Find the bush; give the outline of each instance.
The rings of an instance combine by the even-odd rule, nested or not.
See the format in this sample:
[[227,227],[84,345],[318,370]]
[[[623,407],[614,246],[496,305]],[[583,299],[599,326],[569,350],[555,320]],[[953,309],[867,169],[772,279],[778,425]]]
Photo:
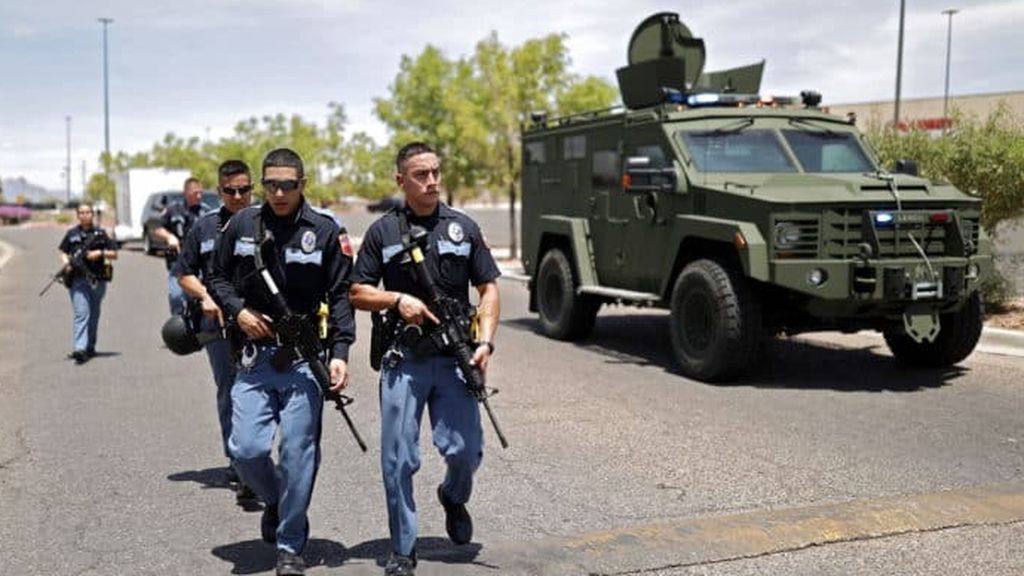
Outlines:
[[982,199],[982,224],[988,233],[995,238],[998,223],[1019,217],[1024,211],[1024,120],[1014,115],[1005,103],[1001,103],[984,121],[957,111],[953,113],[953,129],[947,134],[936,137],[928,132],[916,129],[906,133],[899,133],[876,126],[870,127],[867,136],[884,166],[892,167],[897,159],[904,158],[917,160],[922,176],[940,182],[949,182],[965,193]]

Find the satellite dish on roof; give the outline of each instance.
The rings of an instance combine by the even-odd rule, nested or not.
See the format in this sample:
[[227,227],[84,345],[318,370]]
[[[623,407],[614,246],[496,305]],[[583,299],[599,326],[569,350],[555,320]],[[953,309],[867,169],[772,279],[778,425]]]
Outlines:
[[627,57],[628,63],[632,65],[664,58],[672,58],[682,60],[685,64],[685,85],[695,86],[703,70],[706,54],[703,39],[694,38],[687,26],[680,21],[677,13],[667,12],[660,12],[646,18],[637,26],[630,39]]

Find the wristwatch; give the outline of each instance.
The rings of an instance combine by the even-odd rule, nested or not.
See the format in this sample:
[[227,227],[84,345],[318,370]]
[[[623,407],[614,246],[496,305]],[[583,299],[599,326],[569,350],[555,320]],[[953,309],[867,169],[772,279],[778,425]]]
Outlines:
[[493,355],[495,350],[495,347],[493,343],[489,341],[484,340],[477,342],[477,346],[485,345],[487,346],[489,350],[489,354]]

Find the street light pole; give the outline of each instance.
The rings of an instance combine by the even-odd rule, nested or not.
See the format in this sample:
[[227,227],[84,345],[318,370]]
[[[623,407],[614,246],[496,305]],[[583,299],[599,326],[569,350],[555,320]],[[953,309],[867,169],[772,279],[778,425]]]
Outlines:
[[103,26],[103,79],[104,101],[104,133],[105,151],[104,170],[106,183],[109,188],[110,182],[110,146],[109,123],[109,101],[108,78],[107,37],[107,33],[108,25],[112,23],[114,19],[103,17],[97,19]]
[[898,40],[898,47],[896,69],[895,101],[894,120],[893,125],[895,130],[899,130],[900,114],[901,82],[904,32],[905,10],[905,0],[900,0],[900,10]]
[[940,13],[948,17],[946,57],[945,72],[945,85],[943,105],[943,125],[947,127],[948,117],[949,91],[950,81],[951,45],[951,39],[952,17],[960,10],[950,7]]
[[66,201],[70,203],[71,197],[71,116],[67,115],[65,118],[66,122],[66,163],[65,167],[66,187]]

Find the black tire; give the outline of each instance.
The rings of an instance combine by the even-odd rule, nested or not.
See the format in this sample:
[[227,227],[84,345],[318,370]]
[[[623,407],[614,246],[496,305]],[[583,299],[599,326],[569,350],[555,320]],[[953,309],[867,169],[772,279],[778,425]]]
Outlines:
[[704,259],[689,263],[676,279],[671,300],[670,334],[673,351],[682,374],[708,383],[732,380],[755,362],[762,335],[762,319],[760,302],[751,291],[745,278],[738,272],[715,261]]
[[984,307],[980,292],[974,292],[963,307],[957,311],[940,315],[940,330],[934,342],[926,342],[918,343],[905,333],[902,323],[883,332],[886,342],[893,355],[898,362],[914,366],[929,367],[944,367],[956,364],[964,360],[972,353],[980,338],[983,326]]
[[591,332],[601,302],[592,296],[577,294],[572,266],[566,254],[560,249],[555,248],[546,252],[540,261],[535,288],[542,332],[549,337],[561,340],[577,340],[585,337]]

